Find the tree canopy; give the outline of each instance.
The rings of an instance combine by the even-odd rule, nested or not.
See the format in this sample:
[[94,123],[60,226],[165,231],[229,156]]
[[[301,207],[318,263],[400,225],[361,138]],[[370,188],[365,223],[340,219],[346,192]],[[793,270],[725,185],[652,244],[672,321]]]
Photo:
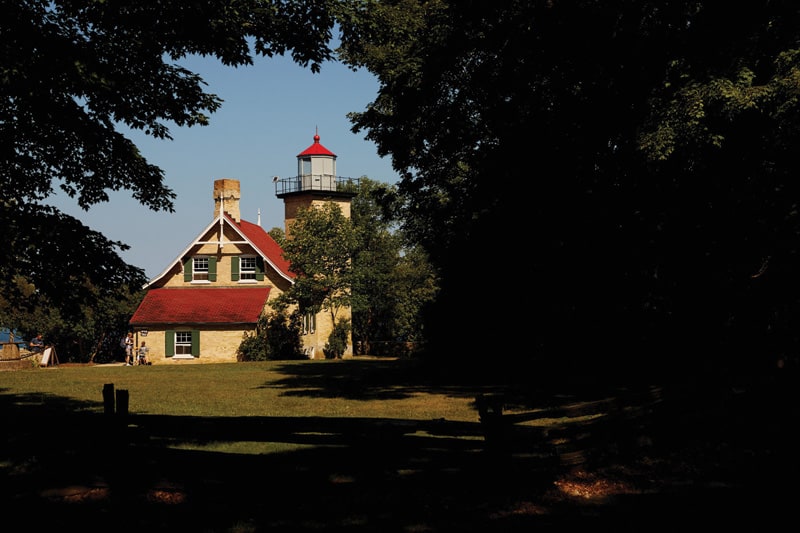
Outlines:
[[483,364],[489,353],[522,363],[544,358],[585,370],[647,368],[685,372],[715,363],[769,366],[782,353],[796,354],[800,271],[798,211],[798,115],[800,99],[800,7],[791,1],[759,2],[738,6],[717,2],[452,2],[382,2],[366,12],[359,37],[343,41],[343,58],[374,73],[380,81],[379,95],[364,112],[351,114],[354,131],[365,131],[402,174],[398,193],[405,199],[404,230],[424,246],[441,275],[442,293],[427,326],[439,337],[437,355]]
[[120,124],[158,138],[170,138],[169,123],[179,126],[205,125],[222,103],[216,95],[204,93],[202,78],[176,62],[189,54],[212,55],[231,67],[251,64],[254,53],[270,56],[290,52],[295,61],[316,71],[332,54],[327,44],[331,37],[332,20],[325,2],[292,3],[286,4],[249,0],[232,2],[166,1],[143,2],[127,1],[102,2],[22,0],[1,2],[4,14],[0,27],[3,45],[2,80],[3,99],[0,105],[0,133],[6,141],[0,168],[8,189],[23,201],[44,200],[53,192],[54,182],[83,208],[108,200],[107,190],[130,189],[134,197],[149,208],[171,210],[174,195],[164,183],[161,169],[148,163],[118,128]]
[[[89,304],[99,294],[141,287],[145,279],[141,270],[124,264],[117,253],[128,245],[110,241],[46,204],[48,199],[59,189],[85,210],[109,199],[109,191],[128,190],[144,207],[172,212],[175,195],[160,169],[146,160],[125,133],[126,129],[139,130],[155,138],[170,139],[170,126],[187,127],[209,124],[209,116],[223,103],[216,95],[205,92],[200,76],[180,66],[180,60],[190,54],[209,55],[232,67],[250,65],[255,54],[269,56],[290,54],[294,61],[315,71],[333,55],[330,47],[336,2],[318,1],[301,2],[164,0],[149,1],[0,0],[0,96],[0,218],[9,223],[0,272],[0,291],[6,305],[0,306],[0,323],[16,328],[26,307],[48,304],[47,309],[75,309]],[[100,292],[74,290],[84,282]]]
[[[440,280],[440,294],[426,324],[435,354],[482,366],[488,354],[507,357],[509,369],[530,361],[560,361],[583,369],[652,366],[680,371],[718,362],[766,365],[782,354],[798,354],[800,340],[795,332],[800,298],[798,239],[798,120],[800,84],[800,7],[787,0],[736,5],[707,1],[621,2],[344,1],[95,1],[1,1],[0,132],[2,139],[0,207],[6,220],[38,211],[49,217],[44,202],[58,187],[84,208],[108,200],[107,191],[125,189],[148,208],[170,210],[174,196],[160,170],[146,161],[117,126],[139,129],[157,138],[169,138],[169,126],[203,125],[222,102],[203,91],[201,79],[178,64],[185,54],[212,55],[232,67],[249,65],[251,54],[285,54],[314,71],[335,54],[329,47],[334,27],[340,31],[339,57],[352,67],[364,67],[379,78],[379,93],[364,111],[351,113],[354,132],[364,131],[402,176],[397,190],[404,234],[423,246]],[[12,285],[43,292],[58,263],[29,272],[20,258],[34,257],[17,237],[2,263],[3,294]],[[111,258],[122,243],[94,240]],[[120,279],[97,276],[88,280],[98,290]],[[130,283],[137,271],[122,269]],[[20,226],[23,237],[36,230]]]
[[340,207],[335,202],[326,202],[320,205],[300,209],[291,227],[291,237],[283,244],[284,256],[291,264],[292,271],[298,274],[291,289],[282,295],[292,303],[296,303],[303,312],[317,312],[321,310],[328,312],[334,325],[341,309],[351,306],[353,274],[352,258],[356,249],[357,239],[350,219],[343,214]]
[[359,183],[359,189],[351,204],[351,218],[358,242],[353,256],[352,301],[353,343],[360,353],[375,355],[408,355],[424,346],[424,328],[422,322],[422,310],[436,297],[437,281],[425,254],[419,246],[406,243],[402,233],[397,227],[396,210],[397,186],[379,183],[362,176]]
[[60,357],[64,360],[87,360],[104,348],[104,357],[113,357],[114,340],[104,343],[104,338],[121,336],[127,327],[127,322],[141,299],[140,290],[146,279],[142,270],[127,264],[116,254],[109,254],[108,250],[115,247],[126,249],[125,243],[110,241],[97,231],[92,230],[73,218],[45,206],[11,204],[11,209],[0,209],[0,221],[7,237],[4,246],[0,247],[0,268],[6,277],[0,278],[0,321],[14,325],[27,338],[43,332],[47,343],[57,346]]

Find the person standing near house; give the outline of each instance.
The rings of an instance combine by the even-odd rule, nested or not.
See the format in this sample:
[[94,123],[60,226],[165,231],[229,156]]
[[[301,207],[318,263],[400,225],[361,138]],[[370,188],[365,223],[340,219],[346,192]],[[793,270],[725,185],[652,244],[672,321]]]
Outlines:
[[126,366],[132,366],[134,361],[133,360],[133,352],[134,340],[132,331],[128,333],[125,339],[125,352],[126,356],[125,360],[126,362]]
[[44,349],[43,335],[40,332],[37,336],[30,341],[29,346],[30,350],[35,353],[41,353]]
[[149,351],[149,347],[146,346],[146,342],[143,340],[140,346],[137,351],[137,365],[145,365],[149,364],[147,360],[147,354]]

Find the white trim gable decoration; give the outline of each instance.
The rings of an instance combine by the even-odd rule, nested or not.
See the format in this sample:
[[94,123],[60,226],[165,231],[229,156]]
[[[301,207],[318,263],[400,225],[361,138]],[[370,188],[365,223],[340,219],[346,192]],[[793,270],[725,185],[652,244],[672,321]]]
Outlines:
[[[266,254],[253,243],[229,217],[225,215],[221,215],[216,218],[201,231],[162,272],[147,282],[143,287],[145,290],[150,288],[168,275],[175,266],[182,265],[183,258],[187,256],[192,248],[198,245],[211,244],[219,246],[221,250],[225,244],[244,244],[249,246],[253,249],[255,254],[259,255],[265,263],[269,265],[277,274],[292,284],[294,284],[294,280],[280,269]],[[232,229],[242,240],[223,240],[222,236],[224,232],[225,225]],[[203,236],[208,234],[214,230],[215,226],[219,226],[219,236],[217,239],[203,240]]]

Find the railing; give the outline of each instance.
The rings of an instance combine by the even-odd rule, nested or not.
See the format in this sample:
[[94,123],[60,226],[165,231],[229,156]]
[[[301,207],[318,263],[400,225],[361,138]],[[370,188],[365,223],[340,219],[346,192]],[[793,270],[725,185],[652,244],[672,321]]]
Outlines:
[[275,181],[275,192],[277,196],[297,192],[316,191],[346,193],[350,193],[354,195],[358,192],[360,178],[338,177],[328,174],[310,174],[308,175],[296,176],[279,179]]

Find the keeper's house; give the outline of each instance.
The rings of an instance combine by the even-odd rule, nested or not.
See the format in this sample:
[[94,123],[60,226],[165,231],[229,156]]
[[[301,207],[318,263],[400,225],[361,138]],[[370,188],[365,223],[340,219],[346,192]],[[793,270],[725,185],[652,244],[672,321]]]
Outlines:
[[[213,186],[214,218],[165,270],[146,285],[146,295],[129,322],[138,347],[145,340],[149,349],[149,361],[156,365],[171,362],[237,362],[236,352],[245,334],[254,334],[260,315],[270,310],[270,302],[292,286],[295,278],[280,246],[260,225],[241,219],[239,205],[241,196],[240,181],[233,179],[217,179]],[[319,143],[319,135],[314,135],[314,143],[298,155],[298,176],[275,180],[276,195],[284,201],[285,234],[290,238],[290,226],[300,208],[332,201],[337,203],[345,216],[350,216],[350,203],[358,188],[358,180],[336,177],[336,156]],[[301,339],[306,355],[313,359],[325,358],[323,351],[332,327],[328,312],[304,317]],[[351,310],[347,309],[338,316],[350,319]],[[345,352],[346,357],[352,356],[352,341]]]

